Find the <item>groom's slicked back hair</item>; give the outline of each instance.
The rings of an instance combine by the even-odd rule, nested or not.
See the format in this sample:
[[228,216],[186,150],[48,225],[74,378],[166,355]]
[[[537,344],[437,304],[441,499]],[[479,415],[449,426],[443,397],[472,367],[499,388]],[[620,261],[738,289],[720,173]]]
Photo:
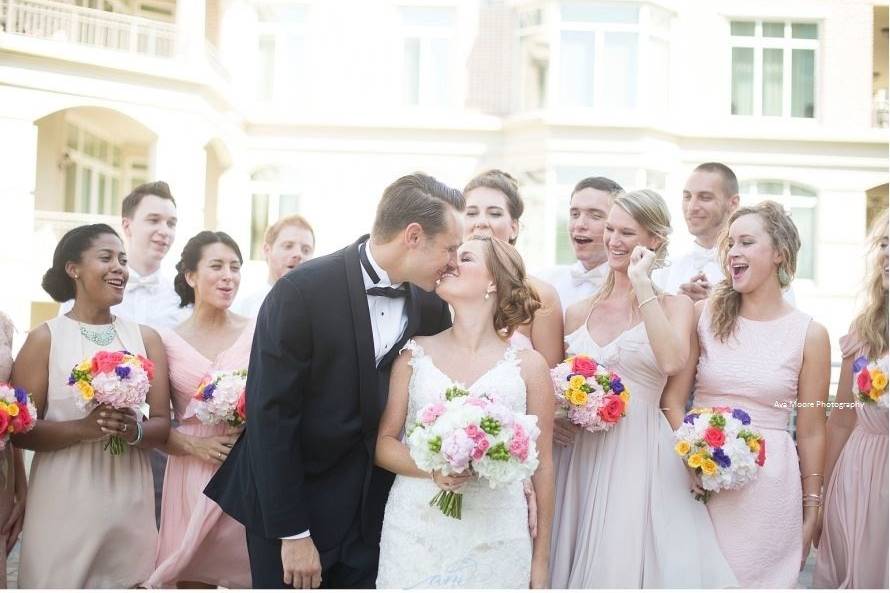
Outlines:
[[419,223],[427,235],[433,236],[445,230],[448,219],[447,214],[450,207],[462,212],[465,207],[465,199],[460,191],[445,184],[426,174],[417,172],[400,178],[387,187],[378,205],[372,232],[376,240],[387,242],[411,223]]

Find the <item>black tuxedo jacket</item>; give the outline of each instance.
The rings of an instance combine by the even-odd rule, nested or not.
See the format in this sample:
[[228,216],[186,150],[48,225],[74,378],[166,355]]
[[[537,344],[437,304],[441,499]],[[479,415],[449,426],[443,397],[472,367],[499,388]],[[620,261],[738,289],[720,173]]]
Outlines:
[[276,282],[259,311],[247,378],[247,427],[205,490],[206,494],[252,533],[272,540],[309,530],[321,554],[337,549],[352,524],[358,520],[364,542],[378,544],[385,503],[394,476],[373,464],[378,425],[387,397],[391,364],[408,338],[417,335],[433,335],[451,326],[449,307],[435,295],[411,286],[406,303],[408,322],[405,334],[376,366],[372,330],[358,250],[358,246],[367,236],[341,250],[303,264]]

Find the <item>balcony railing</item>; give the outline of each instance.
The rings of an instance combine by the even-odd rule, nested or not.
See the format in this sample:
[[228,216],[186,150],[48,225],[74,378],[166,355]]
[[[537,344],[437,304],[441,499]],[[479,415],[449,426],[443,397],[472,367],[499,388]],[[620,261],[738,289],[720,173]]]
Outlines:
[[92,9],[46,0],[0,0],[0,31],[7,33],[53,40],[159,58],[171,58],[175,57],[177,32],[175,26],[155,20]]

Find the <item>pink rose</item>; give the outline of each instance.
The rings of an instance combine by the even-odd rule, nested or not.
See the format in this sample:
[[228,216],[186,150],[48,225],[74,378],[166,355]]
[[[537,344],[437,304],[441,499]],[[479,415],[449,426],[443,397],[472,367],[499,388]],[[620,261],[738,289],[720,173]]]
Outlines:
[[124,355],[119,352],[99,351],[94,356],[92,360],[91,370],[93,374],[100,373],[113,373],[115,369],[122,361]]
[[510,453],[524,462],[528,455],[529,443],[529,439],[522,427],[523,426],[517,424],[514,430],[514,436],[510,443],[509,448]]
[[154,376],[154,365],[152,361],[147,358],[137,354],[137,359],[141,362],[142,366],[145,371],[149,381],[153,380]]
[[867,393],[871,390],[872,386],[871,378],[870,374],[866,368],[861,371],[857,377],[857,386],[860,392]]
[[438,403],[431,404],[425,407],[421,413],[421,422],[426,425],[434,423],[437,419],[440,416],[445,412],[445,407],[442,403],[436,402]]
[[572,372],[576,374],[580,374],[586,378],[592,377],[597,372],[597,363],[588,357],[581,355],[574,357],[572,361]]
[[708,445],[714,447],[722,447],[725,442],[725,434],[722,429],[710,425],[704,432],[703,438]]
[[239,417],[246,420],[246,389],[241,391],[241,393],[237,402],[235,410]]
[[618,421],[624,412],[624,402],[617,396],[612,395],[604,397],[604,402],[598,413],[600,417],[604,422],[612,424]]
[[483,458],[490,446],[488,439],[483,436],[475,441],[475,445],[472,454],[472,458],[477,461]]
[[765,441],[762,437],[759,441],[760,449],[756,461],[757,466],[763,466],[765,461]]
[[474,440],[474,441],[483,436],[484,436],[484,432],[478,426],[471,424],[465,428],[465,433],[466,431],[467,436]]

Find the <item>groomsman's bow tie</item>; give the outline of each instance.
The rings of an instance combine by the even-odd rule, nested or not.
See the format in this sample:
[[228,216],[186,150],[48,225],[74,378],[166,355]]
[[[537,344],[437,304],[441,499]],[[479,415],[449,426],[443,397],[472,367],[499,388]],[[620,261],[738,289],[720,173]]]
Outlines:
[[128,281],[128,287],[141,287],[152,288],[160,285],[160,281],[158,273],[145,276],[141,276],[137,278],[130,277]]
[[583,270],[573,266],[570,270],[570,275],[573,282],[574,286],[580,286],[586,283],[594,284],[602,279],[603,274],[599,266],[589,270]]
[[[404,298],[408,296],[409,290],[407,286],[403,285],[398,287],[390,286],[374,286],[367,289],[366,294],[370,296],[381,296],[389,298]],[[373,283],[377,284],[381,279],[371,264],[366,252],[366,243],[362,243],[360,247],[360,262]]]

